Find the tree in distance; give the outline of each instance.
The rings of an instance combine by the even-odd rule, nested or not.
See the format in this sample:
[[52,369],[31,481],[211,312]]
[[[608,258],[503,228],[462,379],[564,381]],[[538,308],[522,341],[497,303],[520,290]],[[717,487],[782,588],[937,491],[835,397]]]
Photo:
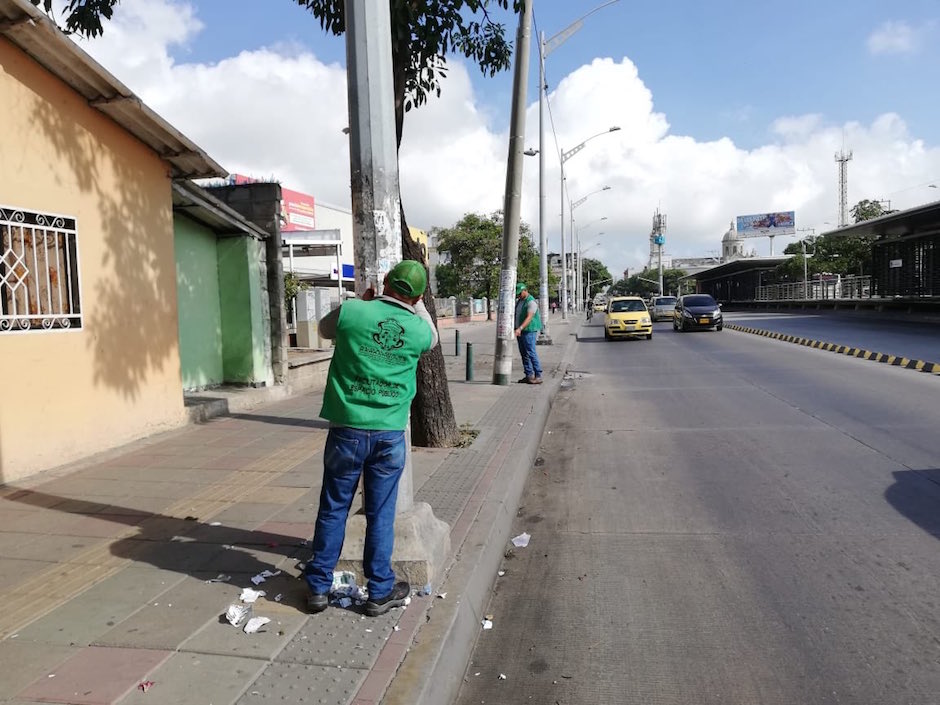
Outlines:
[[612,277],[610,272],[604,264],[598,260],[593,258],[583,258],[581,264],[584,275],[584,280],[581,285],[586,289],[590,280],[590,289],[586,291],[585,301],[592,301],[595,295],[604,290],[611,285],[611,281]]
[[[494,20],[489,11],[512,9],[517,15],[522,7],[522,0],[389,0],[391,15],[391,34],[397,142],[400,148],[405,112],[426,103],[431,93],[440,95],[447,68],[447,55],[460,55],[475,63],[483,73],[492,76],[511,67],[512,45],[507,39],[505,26]],[[416,446],[449,447],[459,442],[460,437],[451,402],[441,346],[436,347],[421,357],[418,368],[417,392],[411,409],[412,441]],[[62,9],[65,31],[91,37],[99,36],[104,31],[103,20],[110,20],[120,0],[66,0]],[[343,0],[286,0],[307,9],[327,32],[337,36],[345,33],[345,4]],[[420,261],[426,265],[420,245],[411,238],[402,205],[401,220],[403,258]],[[59,0],[30,0],[53,18]],[[426,291],[424,301],[436,323],[436,312],[431,292]],[[258,0],[267,4],[271,0]]]
[[[831,233],[820,237],[806,239],[806,251],[809,256],[806,261],[806,271],[808,278],[818,274],[862,275],[871,273],[873,237],[841,235],[837,233]],[[795,255],[775,270],[778,281],[802,281],[804,273],[803,246],[797,241],[787,245],[783,253]],[[878,200],[863,199],[850,209],[855,223],[873,219],[887,214],[882,205]]]
[[[633,295],[645,298],[659,294],[658,282],[658,270],[646,269],[642,272],[620,280],[613,285],[608,293],[612,295]],[[675,294],[679,289],[679,278],[685,276],[685,271],[680,269],[663,269],[663,287],[666,294]]]
[[[434,230],[438,244],[437,249],[447,259],[445,263],[438,265],[435,272],[438,284],[438,295],[442,297],[478,298],[486,296],[488,303],[487,318],[492,321],[493,305],[498,297],[502,250],[502,237],[504,222],[502,211],[496,211],[487,216],[469,212],[451,228],[438,228]],[[530,228],[524,221],[520,226],[520,235],[517,274],[517,281],[525,282],[533,295],[537,295],[540,286],[539,269],[539,254],[533,242]],[[549,286],[551,291],[552,280],[557,278],[550,275]]]

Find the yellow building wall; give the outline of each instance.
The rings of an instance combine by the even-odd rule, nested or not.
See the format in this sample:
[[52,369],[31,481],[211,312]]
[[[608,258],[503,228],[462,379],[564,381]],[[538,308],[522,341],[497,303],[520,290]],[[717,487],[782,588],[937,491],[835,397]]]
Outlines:
[[170,181],[166,164],[156,154],[103,115],[90,108],[82,98],[6,40],[0,39],[0,196],[0,205],[76,217],[84,328],[80,330],[0,334],[0,482],[9,482],[183,423],[185,416],[181,389]]
[[428,236],[426,231],[410,226],[408,226],[410,237],[421,246],[425,263],[427,263],[427,256]]

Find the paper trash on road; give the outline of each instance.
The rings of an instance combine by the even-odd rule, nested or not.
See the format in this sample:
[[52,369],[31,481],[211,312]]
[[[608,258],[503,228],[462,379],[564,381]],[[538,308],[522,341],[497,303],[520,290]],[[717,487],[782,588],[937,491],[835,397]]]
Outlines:
[[258,585],[264,582],[267,578],[274,577],[280,575],[281,571],[275,571],[265,570],[260,573],[252,577],[251,581],[254,585]]
[[507,678],[508,677],[504,674],[500,673],[498,677],[499,680],[506,680]]
[[488,619],[484,619],[482,622],[482,628],[485,630],[489,630],[493,628],[493,624],[492,620]]
[[245,603],[254,603],[258,598],[266,595],[266,592],[262,590],[256,590],[246,587],[242,592],[239,599]]
[[227,582],[231,580],[231,576],[219,573],[216,578],[208,579],[204,582],[209,583],[216,583]]
[[271,621],[268,617],[253,617],[244,625],[244,633],[249,634],[256,633],[260,628]]
[[523,533],[513,538],[512,542],[515,547],[527,547],[531,537],[529,533],[523,532]]
[[228,606],[225,616],[228,622],[233,626],[238,627],[245,619],[250,618],[252,612],[252,608],[251,604],[238,604],[234,603]]

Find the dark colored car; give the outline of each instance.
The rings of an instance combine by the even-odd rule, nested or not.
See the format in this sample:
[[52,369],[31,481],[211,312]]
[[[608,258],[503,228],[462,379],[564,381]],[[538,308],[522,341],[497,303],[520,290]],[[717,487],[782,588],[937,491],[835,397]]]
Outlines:
[[682,296],[678,300],[673,315],[673,329],[685,331],[697,329],[708,329],[713,328],[718,331],[723,330],[723,318],[719,305],[711,295],[705,294],[691,294]]

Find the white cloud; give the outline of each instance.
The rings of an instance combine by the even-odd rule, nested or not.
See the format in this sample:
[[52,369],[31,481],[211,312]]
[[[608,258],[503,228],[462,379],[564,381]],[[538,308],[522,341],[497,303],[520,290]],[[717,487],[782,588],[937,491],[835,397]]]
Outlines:
[[[593,194],[575,212],[577,226],[608,216],[582,235],[583,247],[602,242],[590,252],[614,271],[645,264],[652,215],[657,206],[668,216],[667,251],[675,256],[707,255],[720,248],[721,237],[734,215],[772,210],[796,210],[798,227],[826,228],[837,219],[837,169],[832,156],[844,145],[855,152],[849,168],[849,205],[863,198],[892,198],[892,207],[903,208],[930,200],[936,191],[914,186],[935,181],[940,173],[940,150],[912,137],[902,117],[888,112],[869,123],[832,124],[822,114],[781,116],[770,127],[774,142],[755,149],[740,149],[729,137],[707,142],[671,133],[667,117],[655,110],[653,96],[630,59],[599,58],[564,77],[552,90],[550,98],[559,145],[566,150],[599,133],[564,165],[571,199]],[[347,123],[345,70],[340,65],[326,64],[305,48],[280,46],[239,53],[213,64],[173,61],[167,47],[186,46],[198,38],[201,28],[191,9],[176,0],[123,0],[101,38],[83,45],[150,105],[230,171],[276,178],[288,187],[311,193],[319,200],[339,205],[349,204],[348,139],[341,131]],[[409,223],[419,227],[450,226],[468,211],[487,212],[503,207],[508,125],[493,125],[462,64],[453,62],[441,98],[407,115],[400,161],[402,195]],[[560,177],[556,144],[546,131],[546,230],[550,249],[558,251]],[[522,217],[538,232],[538,159],[524,160]],[[527,111],[527,146],[538,146],[538,97],[531,94]],[[766,240],[753,241],[760,254],[769,252]],[[592,194],[608,184],[612,190]],[[606,134],[613,124],[622,130]]]
[[869,35],[867,42],[869,52],[876,55],[883,54],[903,54],[915,52],[920,46],[923,33],[919,31],[902,21],[887,21],[882,24]]

